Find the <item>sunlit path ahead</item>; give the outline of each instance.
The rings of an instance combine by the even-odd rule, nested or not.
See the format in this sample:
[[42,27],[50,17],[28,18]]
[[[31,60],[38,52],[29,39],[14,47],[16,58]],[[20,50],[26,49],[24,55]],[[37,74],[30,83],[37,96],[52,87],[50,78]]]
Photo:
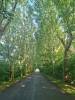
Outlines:
[[17,83],[16,85],[11,87],[2,93],[0,93],[0,100],[75,100],[75,97],[65,94],[61,92],[60,91],[59,89],[47,80],[38,72],[34,73],[34,74],[30,76],[26,79],[21,82]]

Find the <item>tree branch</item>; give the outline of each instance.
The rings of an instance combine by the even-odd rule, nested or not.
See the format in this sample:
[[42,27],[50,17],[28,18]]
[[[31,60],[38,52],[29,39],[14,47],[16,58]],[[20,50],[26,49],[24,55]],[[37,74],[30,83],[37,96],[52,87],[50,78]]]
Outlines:
[[[5,30],[7,26],[8,26],[11,21],[11,16],[7,21],[7,22],[4,27],[3,30]],[[15,3],[13,7],[11,12],[14,12],[16,8],[17,2],[17,0],[15,0]]]
[[[4,26],[3,28],[0,24],[0,38],[3,34],[3,32],[4,32],[11,21],[11,17],[7,19],[7,22]],[[11,13],[13,13],[15,11],[17,3],[17,0],[15,0],[15,3],[13,7],[12,8]]]
[[57,33],[57,37],[61,42],[62,44],[65,48],[65,43],[62,37],[61,39]]
[[72,34],[73,33],[68,33],[68,38],[66,42],[65,49],[68,51],[71,45],[73,39]]
[[15,3],[13,7],[12,8],[12,12],[15,11],[17,4],[17,0],[15,0]]

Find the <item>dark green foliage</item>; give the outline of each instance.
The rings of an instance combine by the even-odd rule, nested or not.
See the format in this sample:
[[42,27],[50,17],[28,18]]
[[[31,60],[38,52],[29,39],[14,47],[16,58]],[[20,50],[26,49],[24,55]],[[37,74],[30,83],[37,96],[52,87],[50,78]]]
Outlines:
[[54,77],[60,79],[62,79],[63,75],[63,62],[56,64],[54,70]]
[[53,67],[50,63],[47,67],[47,65],[42,67],[41,69],[40,67],[41,72],[45,73],[46,74],[54,77],[60,79],[62,79],[63,71],[63,62],[56,64],[55,65],[53,69]]
[[68,67],[68,71],[70,74],[72,82],[74,80],[75,82],[75,55],[72,55],[70,59],[69,58]]
[[9,68],[7,63],[3,61],[4,62],[0,62],[0,82],[9,80]]
[[21,73],[21,69],[19,67],[15,67],[14,72],[15,70],[14,77],[15,78],[16,78],[20,77]]

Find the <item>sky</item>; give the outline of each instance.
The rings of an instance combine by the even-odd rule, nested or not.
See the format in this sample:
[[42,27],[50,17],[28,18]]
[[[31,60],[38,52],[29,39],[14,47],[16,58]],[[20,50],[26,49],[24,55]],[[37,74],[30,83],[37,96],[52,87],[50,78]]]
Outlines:
[[[35,31],[34,33],[33,31],[33,38],[35,38],[35,33],[37,32],[38,28],[38,23],[36,21],[36,17],[34,15],[32,18],[32,22],[35,28],[36,28]],[[33,14],[37,16],[38,14],[35,10],[34,6],[35,0],[29,0],[28,4],[29,2],[29,4],[33,9]]]

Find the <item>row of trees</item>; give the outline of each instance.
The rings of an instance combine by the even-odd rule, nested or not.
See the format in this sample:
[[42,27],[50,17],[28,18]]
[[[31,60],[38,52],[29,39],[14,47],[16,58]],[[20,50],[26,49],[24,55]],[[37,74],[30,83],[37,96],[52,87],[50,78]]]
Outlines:
[[25,1],[21,0],[22,1],[16,0],[2,0],[0,4],[0,82],[7,80],[11,80],[12,81],[16,78],[20,78],[21,76],[21,78],[27,74],[32,72],[33,68],[31,67],[34,65],[35,47],[35,41],[33,37],[33,33],[34,33],[36,29],[33,24],[29,16],[29,3],[24,0]]
[[40,69],[46,73],[51,75],[57,78],[62,78],[63,81],[67,80],[68,81],[75,80],[75,65],[74,61],[75,57],[75,42],[74,38],[75,28],[75,0],[1,0],[0,7],[0,57],[1,61],[0,70],[0,76],[2,76],[4,80],[7,79],[14,80],[14,78],[19,77],[23,77],[27,72],[31,72],[35,67],[39,67]]
[[[36,21],[38,24],[38,30],[35,35],[37,44],[37,55],[38,65],[41,65],[42,69],[45,69],[45,72],[50,74],[56,77],[62,78],[64,80],[62,81],[68,80],[68,82],[71,78],[71,80],[75,80],[75,75],[74,60],[75,51],[74,47],[75,43],[74,42],[75,24],[75,1],[73,0],[45,0],[39,1],[41,0],[36,0],[35,5],[35,11],[36,11],[38,15]],[[43,67],[44,66],[46,67]]]

